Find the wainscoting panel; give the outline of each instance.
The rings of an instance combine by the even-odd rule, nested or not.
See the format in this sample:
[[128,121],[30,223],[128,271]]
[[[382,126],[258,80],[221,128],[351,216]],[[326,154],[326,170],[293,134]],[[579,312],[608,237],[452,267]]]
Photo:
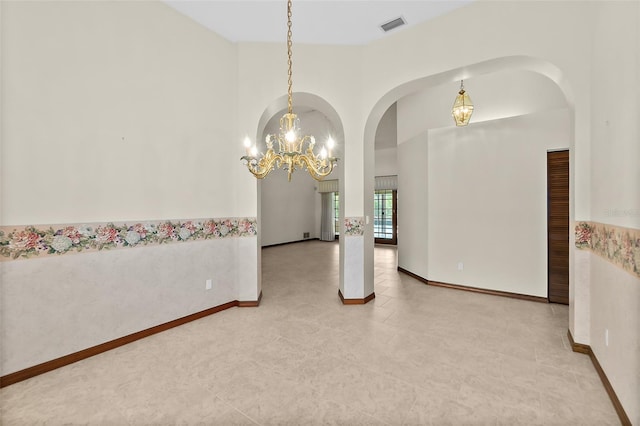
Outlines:
[[[2,348],[0,370],[2,376],[186,316],[239,299],[237,285],[237,258],[243,256],[256,260],[257,237],[253,236],[241,248],[252,253],[239,253],[237,238],[226,238],[171,244],[154,245],[132,249],[92,251],[78,255],[42,256],[23,261],[2,262]],[[206,289],[206,280],[211,280],[211,289]],[[247,300],[256,300],[260,289],[253,296]]]

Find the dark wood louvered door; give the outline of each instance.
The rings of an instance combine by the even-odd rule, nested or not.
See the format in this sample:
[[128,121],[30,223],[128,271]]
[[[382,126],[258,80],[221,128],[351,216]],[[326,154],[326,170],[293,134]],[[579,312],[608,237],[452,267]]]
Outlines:
[[548,216],[547,220],[548,228],[548,298],[551,303],[569,304],[569,151],[547,152],[547,202]]

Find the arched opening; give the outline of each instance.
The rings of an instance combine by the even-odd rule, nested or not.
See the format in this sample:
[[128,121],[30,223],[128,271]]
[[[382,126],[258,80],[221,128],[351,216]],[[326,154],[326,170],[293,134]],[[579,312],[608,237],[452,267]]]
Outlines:
[[[330,136],[335,142],[333,155],[339,158],[338,164],[334,171],[320,183],[314,179],[304,170],[296,170],[289,182],[285,171],[278,169],[273,171],[264,179],[257,182],[259,240],[259,247],[264,248],[298,242],[323,240],[321,222],[326,219],[327,209],[323,209],[323,197],[337,198],[344,188],[344,132],[342,122],[335,109],[324,99],[314,94],[297,92],[293,94],[294,102],[294,111],[298,116],[303,134],[315,136],[317,146],[322,146]],[[260,118],[256,137],[256,141],[264,141],[267,135],[278,133],[280,117],[286,112],[288,97],[284,96],[273,101],[265,110]],[[337,288],[341,272],[338,261],[340,256],[342,241],[326,242],[334,247],[329,251],[336,267],[335,278],[329,274],[328,279]],[[333,223],[342,223],[343,211],[333,207],[331,214],[338,213],[339,217],[333,218]],[[260,272],[262,275],[262,266],[259,262]]]
[[[366,122],[364,140],[365,159],[373,159],[375,135],[381,118],[391,105],[397,104],[399,232],[407,238],[398,238],[398,266],[425,279],[546,298],[546,286],[540,286],[540,281],[546,281],[545,195],[538,190],[545,187],[539,162],[549,150],[560,148],[573,150],[574,142],[572,93],[560,69],[545,61],[520,56],[494,59],[414,80],[391,89],[376,103]],[[476,104],[471,126],[456,129],[449,113],[461,79]],[[513,230],[526,224],[531,227],[524,238],[525,245],[520,258],[506,261],[506,267],[494,268],[480,254],[497,257],[490,249],[503,250],[510,256],[519,250]],[[364,198],[365,214],[372,215],[375,160],[364,164]],[[365,235],[365,276],[373,282],[373,235]],[[522,135],[532,138],[557,138],[553,140],[536,140],[536,164],[530,164],[522,148],[531,146],[534,141],[526,141]],[[483,197],[488,191],[496,201],[496,194],[503,194],[502,205],[483,206]],[[537,274],[526,282],[512,279],[532,272]],[[496,269],[512,271],[504,276],[493,273]],[[535,171],[528,174],[518,164],[523,164]],[[531,265],[531,253],[535,253],[536,263]],[[527,182],[533,174],[538,181]],[[524,184],[521,192],[516,188],[519,183]],[[503,159],[511,159],[512,164],[505,164]],[[485,106],[481,114],[479,105]]]

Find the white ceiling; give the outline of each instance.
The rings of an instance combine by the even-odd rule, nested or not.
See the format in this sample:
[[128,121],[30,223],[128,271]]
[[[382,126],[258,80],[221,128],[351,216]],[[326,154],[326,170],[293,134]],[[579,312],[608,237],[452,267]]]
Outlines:
[[[389,0],[294,0],[292,8],[293,38],[294,43],[337,45],[362,45],[442,15],[471,2],[473,0],[415,0],[411,1]],[[232,42],[284,42],[286,38],[286,0],[165,0],[165,3]],[[403,17],[407,24],[386,33],[379,26],[398,17]]]

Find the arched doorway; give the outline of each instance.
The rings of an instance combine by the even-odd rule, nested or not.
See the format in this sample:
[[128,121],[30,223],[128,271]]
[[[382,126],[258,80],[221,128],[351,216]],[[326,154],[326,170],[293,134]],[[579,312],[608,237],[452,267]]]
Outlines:
[[[266,179],[258,181],[257,201],[258,209],[259,247],[266,247],[310,240],[320,239],[321,203],[321,185],[304,170],[296,170],[288,182],[286,171],[280,170],[273,170]],[[317,145],[321,146],[329,136],[336,142],[333,154],[339,158],[338,165],[325,181],[331,180],[339,193],[344,190],[344,132],[342,122],[335,109],[326,100],[314,94],[297,92],[293,94],[294,100],[294,111],[298,116],[303,134],[315,136]],[[280,118],[287,108],[287,97],[284,96],[273,101],[264,111],[259,121],[256,140],[263,141],[267,135],[277,133]],[[337,222],[341,224],[344,213],[340,209]],[[336,245],[341,253],[342,240]],[[259,261],[260,275],[263,273]]]
[[[498,139],[514,128],[536,128],[524,119],[503,121],[509,117],[526,117],[543,110],[564,109],[557,117],[541,119],[550,132],[537,132],[539,136],[553,135],[555,125],[562,126],[561,140],[540,151],[541,156],[549,149],[566,148],[572,149],[574,144],[572,94],[560,70],[548,62],[528,57],[509,57],[491,60],[407,82],[388,91],[373,107],[365,126],[364,157],[373,150],[374,136],[382,115],[392,103],[403,103],[398,113],[398,144],[413,144],[402,163],[399,159],[399,192],[405,191],[398,209],[406,215],[399,223],[400,232],[410,230],[399,246],[399,266],[429,280],[453,281],[488,288],[497,284],[489,272],[485,275],[479,270],[487,265],[477,254],[488,250],[470,244],[496,237],[495,233],[487,238],[467,224],[495,223],[499,218],[487,216],[478,206],[482,204],[480,197],[490,182],[505,186],[500,191],[508,197],[504,205],[514,209],[505,221],[513,221],[505,228],[516,229],[518,222],[530,224],[529,211],[509,202],[519,191],[509,187],[510,177],[499,174],[500,168],[494,166],[484,169],[475,165],[479,157],[488,165],[496,158],[518,154],[512,145],[503,145],[504,151],[490,151],[498,145],[477,143],[490,134]],[[478,81],[476,105],[481,98],[486,110],[474,117],[477,121],[467,128],[455,128],[449,114],[457,86],[463,78],[467,87],[471,87],[474,80]],[[507,111],[487,111],[488,97],[513,92],[508,83],[509,79],[517,81],[525,75],[532,90],[547,90],[550,100],[547,104],[535,105],[536,93],[532,97],[523,96],[524,102],[509,100]],[[538,277],[520,288],[498,282],[496,290],[546,297],[546,284],[540,289]],[[373,214],[372,188],[374,164],[364,161],[364,198],[365,214]],[[543,274],[546,282],[546,249],[544,232],[540,232],[535,242],[538,262],[536,272]],[[438,212],[441,218],[431,218],[432,222],[446,217],[448,227],[430,225],[429,213],[434,209],[428,202],[446,200],[446,209]],[[444,142],[433,149],[438,156],[434,164],[442,166],[436,176],[429,173],[430,153],[427,144],[434,143],[434,139]],[[366,237],[365,262],[368,271],[373,271],[373,238]],[[535,212],[536,223],[547,221],[544,212],[546,199],[542,198],[535,206],[543,210]],[[424,98],[439,98],[444,90],[445,100],[433,108],[425,107]],[[428,196],[427,191],[435,178],[444,182],[439,193]],[[501,237],[510,244],[497,245],[511,251],[518,244],[507,234]],[[474,257],[470,263],[466,262],[465,246],[472,246]],[[525,263],[513,268],[514,274],[524,275]],[[469,268],[474,282],[468,283],[463,280]],[[544,187],[544,175],[532,188]],[[412,209],[422,209],[424,214],[407,214]],[[420,113],[412,117],[407,111],[411,108]],[[433,115],[444,114],[444,121]],[[475,169],[475,177],[468,172]],[[497,88],[487,92],[487,87]],[[539,170],[544,173],[544,164]]]

